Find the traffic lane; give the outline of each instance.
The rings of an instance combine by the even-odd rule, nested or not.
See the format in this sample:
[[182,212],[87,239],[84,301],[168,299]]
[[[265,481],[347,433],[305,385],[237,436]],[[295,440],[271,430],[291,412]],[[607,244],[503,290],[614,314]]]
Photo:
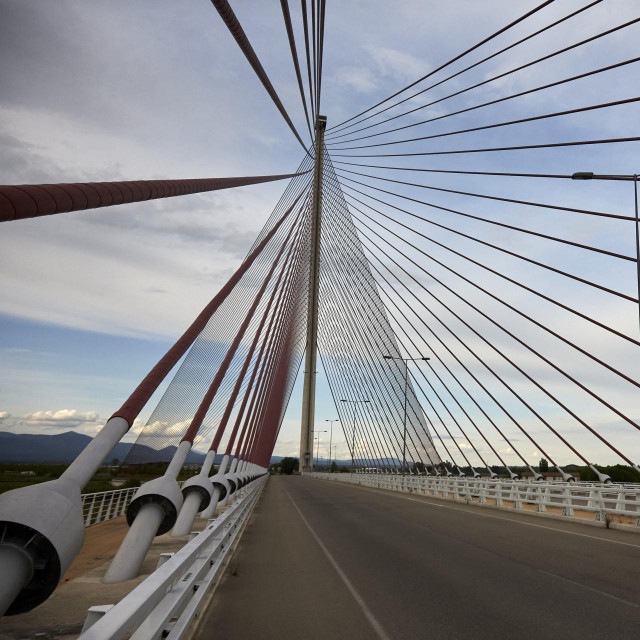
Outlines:
[[309,640],[346,637],[358,640],[370,640],[374,638],[369,621],[354,603],[353,597],[298,514],[282,487],[279,476],[270,478],[245,530],[222,583],[214,595],[212,602],[204,612],[195,635],[195,640],[241,640],[257,638],[264,640],[280,640],[296,631]]
[[[355,487],[349,487],[353,490],[377,494],[388,498],[388,513],[413,521],[419,526],[433,526],[433,517],[425,523],[423,508],[442,509],[436,530],[441,531],[443,526],[454,527],[456,534],[469,545],[483,545],[488,540],[492,544],[482,547],[525,564],[545,560],[549,561],[547,565],[541,568],[549,572],[578,571],[572,579],[582,578],[595,588],[607,587],[613,590],[612,595],[627,599],[631,595],[636,601],[640,600],[640,566],[629,562],[630,557],[636,557],[640,549],[640,538],[634,533],[592,527],[588,525],[544,519],[531,515],[498,511],[472,505],[456,504],[445,501]],[[530,542],[535,535],[550,536],[562,546],[542,550],[548,552],[540,556],[540,548]],[[340,497],[341,488],[334,485],[334,497]],[[352,497],[362,503],[362,498],[355,492]],[[585,563],[585,557],[591,561]]]
[[629,546],[586,536],[615,533],[575,524],[576,534],[521,524],[492,510],[487,518],[462,509],[448,509],[417,499],[312,479],[295,477],[285,481],[288,492],[391,635],[422,634],[428,629],[449,638],[490,638],[517,630],[522,638],[550,632],[580,632],[586,637],[595,637],[603,633],[626,634],[639,629],[638,563],[640,552],[631,533]]

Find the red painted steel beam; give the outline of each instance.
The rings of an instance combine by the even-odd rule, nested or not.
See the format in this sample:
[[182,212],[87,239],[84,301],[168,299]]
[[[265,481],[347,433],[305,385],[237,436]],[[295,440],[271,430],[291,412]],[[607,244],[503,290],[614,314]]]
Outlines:
[[0,185],[0,222],[50,215],[157,199],[212,191],[293,178],[303,174],[296,173],[278,175],[193,179],[161,180],[146,180],[111,182],[69,183],[32,185]]
[[248,39],[233,10],[227,0],[210,0],[216,9],[259,79],[287,124],[305,151],[309,153],[306,146],[298,133],[253,48]]

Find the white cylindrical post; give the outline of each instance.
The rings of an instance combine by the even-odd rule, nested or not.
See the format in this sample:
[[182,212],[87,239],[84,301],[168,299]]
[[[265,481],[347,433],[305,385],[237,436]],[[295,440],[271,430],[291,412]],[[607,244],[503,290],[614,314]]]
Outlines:
[[80,488],[85,487],[107,455],[127,432],[130,424],[124,419],[119,417],[110,418],[101,430],[69,466],[60,477],[66,480],[70,480]]
[[188,494],[185,499],[177,520],[173,528],[171,535],[177,537],[187,535],[191,532],[193,523],[199,509],[202,499],[200,493],[194,491]]
[[179,445],[164,475],[175,479],[177,478],[185,462],[192,445],[189,441],[182,441]]
[[164,475],[141,486],[127,510],[127,518],[131,528],[125,537],[104,578],[103,582],[114,583],[130,579],[136,576],[155,536],[165,533],[173,527],[183,504],[183,498],[176,480],[192,446],[191,442],[185,440],[180,443]]
[[226,478],[230,483],[231,481],[236,488],[231,491],[229,491],[225,497],[219,502],[220,506],[225,506],[232,501],[232,497],[237,491],[237,478],[235,472],[237,466],[238,460],[237,458],[234,458],[231,463],[230,469],[228,474],[226,474]]
[[214,450],[209,450],[206,456],[201,469],[198,475],[191,478],[186,482],[182,489],[185,500],[179,514],[175,525],[172,531],[172,536],[181,536],[186,535],[191,532],[194,520],[201,507],[204,491],[207,491],[212,499],[214,491],[208,476],[214,462],[216,453]]
[[[200,518],[208,519],[212,517],[218,505],[220,494],[220,490],[214,482],[214,488],[211,501],[208,507],[200,513]],[[222,478],[225,474],[229,461],[229,456],[225,454],[222,460],[217,474],[211,478],[212,482],[217,477]]]
[[212,517],[217,507],[220,494],[220,489],[214,485],[211,501],[208,507],[200,513],[200,517],[204,519],[208,519]]
[[148,503],[141,508],[131,526],[125,538],[104,577],[103,582],[108,583],[116,583],[132,579],[136,577],[152,542],[164,517],[164,512],[160,504]]
[[15,599],[23,588],[31,578],[32,572],[32,563],[30,559],[22,550],[10,545],[4,545],[0,547],[0,564],[2,575],[2,579],[0,579],[0,616],[4,615]]

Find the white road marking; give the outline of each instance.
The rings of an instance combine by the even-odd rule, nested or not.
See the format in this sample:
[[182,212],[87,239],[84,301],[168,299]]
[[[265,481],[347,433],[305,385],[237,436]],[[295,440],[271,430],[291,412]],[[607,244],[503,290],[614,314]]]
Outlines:
[[[438,507],[472,514],[481,517],[496,519],[506,522],[510,522],[522,525],[549,530],[575,536],[588,538],[605,542],[631,547],[640,550],[640,544],[634,544],[590,535],[546,526],[518,520],[479,512],[474,509],[463,509],[430,501],[425,499],[417,499],[399,495],[390,494],[397,498]],[[382,493],[373,488],[358,486],[358,488],[367,489],[377,493]]]
[[285,490],[286,493],[303,522],[320,547],[331,564],[361,609],[364,615],[374,630],[379,640],[391,640],[380,623],[368,607],[362,597],[348,578],[335,559],[312,528],[293,499],[289,493]]
[[622,599],[613,595],[592,587],[588,586],[584,584],[567,578],[551,572],[540,569],[537,570],[542,573],[572,584],[593,592],[597,593],[604,596],[633,607],[638,609],[639,605],[638,604]]

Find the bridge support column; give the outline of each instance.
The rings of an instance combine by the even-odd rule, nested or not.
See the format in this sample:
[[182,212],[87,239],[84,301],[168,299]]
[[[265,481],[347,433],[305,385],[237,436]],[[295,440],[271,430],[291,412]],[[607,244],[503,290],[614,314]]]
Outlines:
[[319,281],[319,261],[321,234],[321,216],[324,142],[324,134],[327,120],[325,116],[318,116],[315,131],[315,157],[312,214],[313,218],[311,231],[310,248],[309,291],[307,318],[307,334],[303,392],[302,416],[301,420],[300,471],[311,471],[313,467],[313,440],[315,409],[316,368],[317,350],[318,296]]

